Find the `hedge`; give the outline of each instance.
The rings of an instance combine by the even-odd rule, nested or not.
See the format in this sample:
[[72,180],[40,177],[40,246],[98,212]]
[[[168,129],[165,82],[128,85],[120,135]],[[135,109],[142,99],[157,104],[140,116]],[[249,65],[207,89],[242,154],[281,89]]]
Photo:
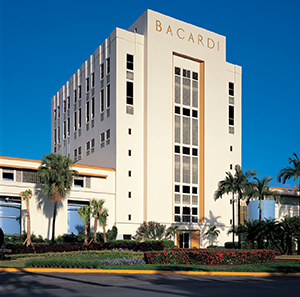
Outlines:
[[136,251],[157,251],[162,250],[166,247],[174,245],[171,241],[150,241],[140,242],[129,240],[118,240],[113,242],[103,243],[93,243],[88,246],[86,246],[79,244],[63,244],[45,245],[47,244],[34,245],[34,249],[32,246],[27,247],[26,245],[16,244],[7,245],[7,248],[12,249],[13,253],[22,254],[29,254],[34,253],[41,254],[39,253],[62,252],[80,251],[87,250],[108,250],[117,249],[121,248]]
[[275,252],[270,250],[233,250],[199,249],[182,249],[175,248],[171,249],[165,249],[161,251],[144,252],[145,262],[148,264],[165,264],[208,265],[217,265],[240,264],[255,264],[267,262],[274,262],[275,258]]

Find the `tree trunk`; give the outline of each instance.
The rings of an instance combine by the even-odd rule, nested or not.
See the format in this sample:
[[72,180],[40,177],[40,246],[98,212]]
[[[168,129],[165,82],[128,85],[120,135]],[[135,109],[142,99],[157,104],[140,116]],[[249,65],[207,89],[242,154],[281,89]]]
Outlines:
[[88,236],[87,230],[87,226],[85,226],[84,229],[84,245],[87,246],[88,244],[87,236]]
[[57,210],[57,202],[54,202],[54,210],[53,217],[52,232],[52,236],[51,245],[54,245],[55,227],[55,223]]
[[30,227],[30,218],[29,203],[29,198],[27,198],[27,244],[26,242],[27,247],[30,245],[31,241],[30,234],[31,234],[30,230],[31,232]]
[[[240,231],[241,220],[240,211],[240,194],[238,197],[238,227]],[[241,249],[241,236],[239,233],[238,238],[238,249]]]
[[235,250],[235,240],[234,242],[235,238],[235,216],[234,201],[234,194],[232,194],[232,217],[233,215],[232,219],[233,233],[232,239],[233,243],[233,247]]
[[94,231],[93,235],[94,243],[97,243],[97,238],[96,240],[97,233],[97,229],[98,219],[98,215],[95,216],[94,225]]
[[[261,229],[262,213],[262,201],[260,198],[259,209],[259,223]],[[263,247],[263,235],[260,235],[258,239],[258,249],[262,249]]]
[[103,235],[104,243],[108,242],[107,241],[106,235],[105,226],[103,226]]

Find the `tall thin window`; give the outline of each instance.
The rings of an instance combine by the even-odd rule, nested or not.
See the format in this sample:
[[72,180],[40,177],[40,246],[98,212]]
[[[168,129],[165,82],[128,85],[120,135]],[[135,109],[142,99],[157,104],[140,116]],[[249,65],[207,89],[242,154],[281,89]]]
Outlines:
[[110,72],[110,59],[109,57],[106,61],[106,74],[109,74]]
[[100,79],[101,81],[104,77],[104,66],[103,62],[100,66]]
[[87,103],[86,101],[86,122],[89,122],[89,118],[90,120],[89,115],[90,111],[89,108],[90,110],[89,102],[90,104],[89,100]]
[[234,125],[234,106],[230,105],[229,106],[229,125]]
[[133,83],[128,81],[126,83],[126,103],[130,105],[133,105]]
[[74,131],[77,131],[77,112],[75,112],[74,115]]
[[95,77],[94,79],[95,76],[93,72],[91,75],[91,87],[93,88],[95,85]]
[[89,78],[87,78],[86,81],[86,91],[88,94],[89,90]]
[[68,118],[67,121],[67,136],[70,136],[70,118]]
[[94,96],[91,100],[91,119],[94,119],[94,102],[95,104],[94,100],[95,102],[94,98],[95,100]]
[[70,97],[67,97],[67,108],[69,111],[70,107]]
[[60,127],[59,125],[57,129],[58,137],[58,143],[60,143]]
[[103,88],[100,92],[100,111],[101,113],[104,112],[104,92]]
[[78,92],[79,94],[78,95],[80,100],[81,98],[81,86],[82,85],[78,86]]
[[133,55],[127,54],[127,57],[126,66],[128,70],[133,70]]
[[66,111],[66,100],[64,100],[63,103],[63,113],[67,112]]
[[58,130],[54,129],[54,145],[58,144],[57,143],[57,131]]
[[81,107],[78,111],[78,127],[81,128]]
[[74,103],[78,102],[77,101],[77,90],[74,90]]
[[107,108],[110,108],[110,85],[107,85]]
[[64,121],[63,124],[63,137],[65,140],[66,136],[66,121]]
[[60,107],[58,105],[57,110],[57,117],[59,120],[60,116]]
[[234,96],[234,83],[233,82],[229,82],[229,94],[230,96]]

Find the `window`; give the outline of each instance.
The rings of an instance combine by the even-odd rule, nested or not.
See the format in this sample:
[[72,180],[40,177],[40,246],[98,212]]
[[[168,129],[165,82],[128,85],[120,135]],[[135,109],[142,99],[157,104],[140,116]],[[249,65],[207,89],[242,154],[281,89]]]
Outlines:
[[94,137],[91,141],[91,153],[94,153],[95,145],[95,141]]
[[197,187],[192,187],[192,192],[193,194],[197,194]]
[[131,214],[128,214],[128,219],[130,222],[131,218]]
[[90,154],[90,148],[91,142],[89,141],[87,142],[86,143],[86,156],[89,156]]
[[89,204],[89,202],[88,201],[84,201],[68,200],[68,234],[74,233],[75,234],[79,234],[79,233],[84,231],[84,225],[82,222],[78,213],[79,208],[84,206],[88,206]]
[[60,127],[59,125],[57,129],[58,133],[57,131],[58,135],[58,143],[60,143]]
[[74,187],[84,187],[84,180],[79,178],[74,178]]
[[233,127],[234,123],[234,106],[230,105],[229,106],[229,125],[232,125]]
[[128,128],[128,134],[131,135],[131,128]]
[[234,169],[233,168],[233,165],[231,163],[230,165],[230,170]]
[[188,147],[183,147],[183,154],[189,155],[190,153],[190,148]]
[[183,69],[183,77],[191,78],[190,77],[190,70]]
[[179,185],[175,185],[174,191],[176,192],[180,192],[180,186]]
[[188,116],[190,116],[190,110],[185,108],[183,108],[183,115]]
[[77,112],[75,112],[74,115],[74,131],[77,131]]
[[6,234],[20,234],[21,232],[21,202],[20,197],[11,197],[4,196],[0,197],[0,226]]
[[107,97],[106,95],[107,99],[107,108],[110,108],[110,85],[107,85],[107,95],[106,93]]
[[100,141],[101,147],[102,149],[105,145],[105,133],[103,133],[105,132],[101,133],[100,137]]
[[128,82],[127,80],[126,84],[127,88],[126,86],[126,103],[130,105],[133,105],[133,84],[132,82]]
[[198,149],[193,148],[192,151],[192,155],[194,156],[198,156]]
[[174,152],[176,153],[180,153],[180,146],[175,146]]
[[131,177],[131,170],[129,170],[128,173],[128,177]]
[[78,159],[81,159],[81,147],[79,147],[78,150]]
[[131,150],[128,150],[128,156],[131,156]]
[[77,149],[75,149],[74,152],[74,158],[76,161],[77,157]]
[[128,194],[128,198],[131,198],[131,192],[129,190]]
[[60,107],[58,105],[57,110],[57,117],[59,120],[60,116]]
[[91,119],[94,119],[94,107],[95,101],[94,103],[95,99],[94,96],[91,100]]
[[88,94],[89,90],[89,78],[87,78],[86,81],[86,91]]
[[192,117],[193,117],[197,118],[198,116],[198,112],[196,110],[192,110]]
[[133,70],[133,55],[127,54],[127,65],[126,66],[128,70]]
[[74,90],[74,103],[78,102],[77,101],[77,90]]
[[123,240],[131,240],[131,234],[123,234]]
[[2,176],[2,180],[7,181],[14,181],[14,173],[12,172],[7,171],[3,171]]
[[176,114],[180,114],[180,107],[176,106],[175,107],[175,112]]
[[63,124],[63,137],[65,140],[66,136],[66,121],[64,121]]
[[176,214],[180,214],[180,207],[179,206],[175,206],[174,209],[174,213]]
[[67,112],[66,111],[66,101],[64,99],[63,104],[63,113]]
[[86,102],[86,122],[89,122],[89,118],[90,120],[89,115],[89,111],[90,105],[89,107],[89,102],[90,101]]
[[101,113],[104,112],[104,92],[103,88],[100,92],[100,111]]
[[106,145],[109,145],[110,143],[110,129],[106,130]]
[[95,85],[95,78],[93,77],[95,77],[93,72],[91,75],[91,87],[93,88]]
[[69,111],[70,107],[70,97],[67,97],[67,108]]
[[193,73],[193,78],[194,80],[198,80],[198,73],[194,72]]
[[57,143],[57,131],[58,130],[54,129],[54,145],[58,144]]
[[78,94],[79,92],[78,96],[80,100],[81,98],[81,86],[78,86]]
[[103,62],[100,66],[100,79],[101,81],[104,77],[104,66]]
[[177,75],[181,75],[181,69],[179,67],[175,67],[175,74]]
[[234,83],[230,82],[229,83],[229,94],[230,96],[234,96]]
[[109,74],[110,72],[110,59],[109,57],[106,61],[106,74]]
[[183,186],[182,192],[185,193],[190,193],[190,186]]
[[230,146],[230,150],[232,153],[233,149],[233,146]]
[[81,107],[78,111],[78,127],[81,128]]

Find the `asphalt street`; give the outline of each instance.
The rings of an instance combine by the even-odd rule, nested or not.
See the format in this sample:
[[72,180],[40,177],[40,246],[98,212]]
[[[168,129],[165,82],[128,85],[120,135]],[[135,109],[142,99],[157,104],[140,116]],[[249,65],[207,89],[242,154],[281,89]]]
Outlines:
[[300,277],[266,277],[232,276],[209,276],[187,275],[164,275],[156,274],[152,275],[144,274],[109,274],[87,273],[43,273],[21,272],[0,272],[0,296],[42,296],[46,297],[55,296],[121,296],[128,297],[141,296],[145,297],[150,296],[216,296],[244,297],[251,296],[268,296],[277,297],[287,296],[291,297],[296,296],[300,296]]

